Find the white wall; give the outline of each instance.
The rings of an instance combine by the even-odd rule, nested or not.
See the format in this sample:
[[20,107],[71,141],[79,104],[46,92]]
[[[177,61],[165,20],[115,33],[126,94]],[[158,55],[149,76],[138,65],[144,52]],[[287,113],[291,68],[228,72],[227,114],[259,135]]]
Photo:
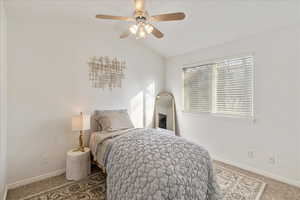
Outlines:
[[3,198],[5,192],[6,180],[6,162],[7,146],[6,141],[7,143],[7,136],[6,115],[6,100],[7,96],[6,85],[6,34],[6,19],[4,7],[4,1],[0,0],[0,200]]
[[[176,100],[181,133],[185,137],[197,143],[206,147],[215,158],[229,162],[273,176],[287,182],[300,185],[300,88],[299,82],[300,68],[300,25],[295,26],[258,35],[238,41],[232,42],[168,59],[166,73],[166,88],[174,94]],[[245,119],[218,117],[207,114],[190,114],[182,112],[181,67],[186,64],[227,57],[238,55],[248,53],[255,53],[255,80],[256,84],[255,93],[255,122]],[[276,161],[275,165],[269,164],[268,158],[275,155]],[[248,159],[248,151],[255,151],[255,155],[254,159]]]
[[[164,61],[160,56],[138,44],[135,40],[128,39],[120,40],[118,35],[120,31],[114,30],[106,24],[54,24],[49,23],[43,24],[31,24],[9,19],[8,24],[8,141],[8,182],[12,183],[65,168],[66,151],[77,144],[78,134],[71,133],[70,120],[73,114],[77,114],[81,111],[86,112],[91,112],[96,109],[109,109],[128,108],[131,116],[136,126],[150,125],[152,118],[155,94],[164,87]],[[107,56],[115,56],[127,62],[126,78],[123,82],[123,89],[115,89],[111,91],[91,88],[88,78],[88,58],[92,56]]]

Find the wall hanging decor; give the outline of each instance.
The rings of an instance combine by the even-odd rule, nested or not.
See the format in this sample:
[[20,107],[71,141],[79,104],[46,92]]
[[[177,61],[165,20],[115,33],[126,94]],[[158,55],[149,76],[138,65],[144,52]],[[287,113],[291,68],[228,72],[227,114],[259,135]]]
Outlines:
[[121,88],[122,86],[122,81],[125,77],[124,73],[125,71],[126,65],[125,61],[120,61],[116,58],[111,58],[107,56],[102,56],[98,58],[94,57],[90,58],[88,62],[89,68],[89,79],[92,83],[92,87],[96,88],[100,88],[104,89],[107,88],[111,89],[116,88]]

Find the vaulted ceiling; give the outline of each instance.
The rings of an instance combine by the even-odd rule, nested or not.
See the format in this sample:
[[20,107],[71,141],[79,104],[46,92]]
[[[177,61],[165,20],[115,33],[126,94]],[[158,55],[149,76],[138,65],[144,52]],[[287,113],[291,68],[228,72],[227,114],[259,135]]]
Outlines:
[[[165,57],[169,57],[193,51],[197,49],[206,48],[235,40],[238,40],[259,33],[286,27],[291,25],[300,24],[300,0],[187,0],[146,0],[146,7],[150,14],[155,14],[175,12],[180,11],[184,12],[188,15],[184,21],[176,22],[162,22],[154,24],[166,35],[163,39],[157,39],[152,36],[144,40],[138,41]],[[99,20],[94,17],[97,14],[107,14],[127,16],[131,16],[133,11],[133,0],[6,0],[8,17],[26,21],[48,23],[87,23],[106,24],[111,24],[116,30],[121,32],[129,26],[129,22],[109,21]]]

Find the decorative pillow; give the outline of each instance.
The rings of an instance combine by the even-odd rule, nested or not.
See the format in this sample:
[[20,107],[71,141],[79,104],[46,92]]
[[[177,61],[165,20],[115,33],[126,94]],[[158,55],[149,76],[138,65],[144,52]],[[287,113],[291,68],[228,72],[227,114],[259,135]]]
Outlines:
[[95,120],[96,120],[99,126],[99,130],[104,131],[113,131],[125,129],[134,128],[134,127],[127,112],[127,110],[105,110],[103,111],[97,111]]
[[110,121],[109,117],[105,116],[100,116],[97,120],[99,127],[99,129],[103,131],[104,130],[110,130],[111,128],[111,119]]

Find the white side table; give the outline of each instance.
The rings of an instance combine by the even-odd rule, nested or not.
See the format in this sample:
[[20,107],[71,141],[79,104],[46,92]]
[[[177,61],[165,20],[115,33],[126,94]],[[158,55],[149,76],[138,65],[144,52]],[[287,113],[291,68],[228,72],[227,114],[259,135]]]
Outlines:
[[78,151],[74,151],[74,149],[71,150],[67,152],[66,172],[66,178],[69,180],[79,180],[85,178],[89,175],[91,174],[91,166],[90,153],[90,149],[88,148],[84,148],[84,152]]

